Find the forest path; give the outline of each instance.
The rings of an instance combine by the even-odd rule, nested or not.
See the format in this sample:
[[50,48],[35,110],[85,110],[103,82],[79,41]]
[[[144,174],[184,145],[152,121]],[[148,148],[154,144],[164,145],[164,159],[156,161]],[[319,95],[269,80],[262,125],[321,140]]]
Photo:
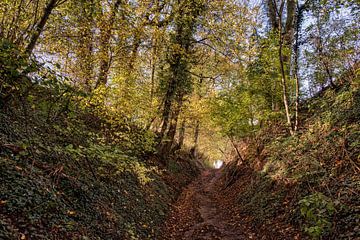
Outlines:
[[202,174],[183,191],[168,218],[163,230],[163,239],[177,239],[196,240],[207,239],[211,240],[220,239],[224,240],[247,239],[251,239],[255,236],[245,232],[239,222],[233,220],[234,213],[231,213],[231,207],[226,205],[227,202],[219,190],[218,184],[221,179],[221,170],[205,170]]

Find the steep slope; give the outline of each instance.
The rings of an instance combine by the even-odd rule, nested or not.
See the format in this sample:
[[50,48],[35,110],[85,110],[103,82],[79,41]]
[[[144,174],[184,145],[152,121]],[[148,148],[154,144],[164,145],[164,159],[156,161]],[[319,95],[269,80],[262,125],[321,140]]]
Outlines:
[[267,128],[257,134],[255,138],[249,138],[242,143],[245,162],[233,162],[224,169],[223,178],[222,192],[236,207],[232,209],[234,215],[239,215],[239,221],[250,224],[250,229],[256,233],[256,239],[294,239],[293,230],[304,232],[302,238],[308,237],[316,239],[356,239],[360,237],[359,221],[360,217],[360,164],[359,160],[360,148],[360,100],[359,79],[353,82],[345,84],[339,89],[328,89],[302,105],[301,116],[301,129],[296,136],[287,136],[285,126],[271,122]]
[[[17,96],[1,108],[0,117],[0,239],[150,239],[157,238],[159,228],[162,224],[171,204],[177,197],[182,187],[188,184],[199,172],[198,166],[186,151],[175,154],[168,159],[161,159],[154,154],[154,144],[152,133],[139,128],[125,119],[119,118],[114,120],[102,111],[96,112],[93,106],[89,108],[83,106],[75,89],[68,89],[69,95],[58,94],[53,86],[49,88],[35,84],[25,99]],[[60,89],[65,86],[59,85]]]

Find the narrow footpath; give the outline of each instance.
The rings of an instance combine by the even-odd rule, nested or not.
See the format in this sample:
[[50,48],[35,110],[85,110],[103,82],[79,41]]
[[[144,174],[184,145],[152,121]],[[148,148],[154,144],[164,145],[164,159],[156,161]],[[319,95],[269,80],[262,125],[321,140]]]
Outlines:
[[169,216],[163,230],[163,239],[179,239],[194,240],[207,239],[211,240],[220,239],[225,240],[248,239],[254,239],[254,235],[245,230],[237,221],[234,221],[234,214],[229,212],[229,206],[225,206],[224,198],[218,190],[218,185],[221,173],[219,170],[206,170],[192,183],[185,189],[174,206],[173,210]]

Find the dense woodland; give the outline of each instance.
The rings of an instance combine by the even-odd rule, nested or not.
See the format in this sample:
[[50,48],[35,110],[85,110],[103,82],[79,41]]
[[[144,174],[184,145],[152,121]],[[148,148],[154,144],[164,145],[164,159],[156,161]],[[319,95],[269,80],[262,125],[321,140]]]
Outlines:
[[[0,4],[0,239],[249,239],[249,235],[256,239],[356,239],[360,237],[360,125],[360,2],[355,0],[43,0],[2,0]],[[209,189],[220,195],[213,198],[231,208],[232,221],[242,223],[243,238],[215,236],[204,238],[184,232],[170,234],[172,206],[186,185],[199,176],[201,181],[209,181],[208,175],[202,175],[217,160],[225,161],[225,166],[214,175],[218,183]],[[186,222],[196,221],[187,215]]]

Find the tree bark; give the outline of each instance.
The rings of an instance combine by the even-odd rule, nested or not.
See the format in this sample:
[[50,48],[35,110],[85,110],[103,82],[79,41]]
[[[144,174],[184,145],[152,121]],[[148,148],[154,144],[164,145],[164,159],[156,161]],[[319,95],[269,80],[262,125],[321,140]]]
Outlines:
[[169,124],[170,117],[172,105],[172,100],[175,90],[176,83],[176,79],[174,78],[172,78],[169,82],[165,96],[164,102],[164,106],[162,116],[162,124],[160,132],[160,142],[162,141]]
[[[174,34],[171,38],[173,48],[170,51],[167,61],[169,65],[169,78],[165,80],[168,82],[164,101],[164,105],[162,119],[162,125],[160,133],[159,145],[162,153],[166,156],[169,152],[174,141],[174,137],[176,133],[178,117],[181,111],[184,98],[191,90],[191,78],[189,72],[190,63],[189,56],[191,53],[192,40],[195,29],[196,20],[200,13],[201,7],[197,2],[188,0],[186,1],[178,1],[177,2],[179,8],[175,20],[175,29]],[[166,138],[164,137],[167,129]]]
[[[325,58],[327,58],[326,53],[324,53],[323,48],[324,48],[322,32],[320,17],[320,13],[318,11],[317,14],[317,22],[318,33],[317,49],[319,57],[320,64],[324,65],[323,66],[329,82],[332,88],[335,88],[335,86],[333,82],[333,78],[331,68],[330,70],[329,61]],[[324,84],[326,84],[325,82],[323,85],[322,83],[322,88],[325,88]]]
[[244,162],[244,158],[242,156],[235,143],[233,137],[229,136],[228,136],[230,140],[230,141],[232,144],[238,156],[238,160],[241,160],[239,161]]
[[179,132],[179,137],[178,148],[181,149],[184,143],[185,136],[186,126],[186,119],[184,118],[181,123],[181,124]]
[[270,21],[272,29],[276,31],[277,30],[279,30],[279,23],[277,13],[277,8],[275,0],[267,0],[267,6],[268,14]]
[[165,151],[168,152],[170,151],[174,144],[175,137],[177,128],[178,120],[179,115],[181,111],[183,100],[181,99],[180,98],[177,104],[176,103],[176,108],[174,109],[170,123],[169,129],[167,133],[166,138],[167,143],[166,146]]
[[152,43],[152,55],[150,64],[151,66],[151,81],[150,98],[150,106],[152,106],[154,97],[155,87],[155,81],[156,63],[157,45],[157,41],[156,36],[153,36]]
[[[82,26],[80,29],[79,44],[77,49],[77,55],[78,55],[77,59],[80,69],[80,74],[81,82],[86,92],[90,93],[92,89],[92,85],[94,77],[94,36],[92,30],[94,26],[94,18],[93,16],[94,12],[94,8],[87,8],[85,1],[81,1],[81,7],[82,5],[81,14],[78,19],[78,24]],[[93,0],[86,0],[94,4]]]
[[193,147],[191,148],[191,152],[192,156],[196,158],[197,156],[198,146],[200,130],[200,124],[199,120],[196,120],[195,128],[194,133]]
[[[285,111],[287,123],[289,130],[290,134],[293,135],[293,132],[291,120],[289,107],[288,100],[288,96],[286,82],[286,76],[284,67],[284,63],[282,50],[283,46],[282,40],[280,40],[279,52],[280,66],[281,73],[281,77],[283,92],[283,100]],[[280,36],[281,38],[283,37],[281,36]]]
[[297,0],[287,0],[287,16],[285,26],[285,30],[284,28],[285,34],[285,45],[288,45],[286,46],[291,47],[294,33],[295,18],[296,4]]
[[58,1],[59,0],[49,0],[44,10],[44,12],[39,22],[36,27],[34,32],[30,39],[30,41],[25,50],[25,54],[29,57],[32,53],[41,34],[54,8],[55,8]]
[[111,61],[109,53],[110,45],[110,40],[112,32],[112,30],[115,20],[116,14],[121,3],[121,0],[117,0],[114,4],[109,16],[105,22],[103,22],[103,24],[100,35],[100,63],[98,76],[95,88],[97,88],[100,86],[105,86],[107,82],[109,69],[110,69]]
[[134,35],[134,39],[132,48],[130,53],[130,57],[128,61],[126,72],[125,83],[125,91],[124,93],[125,99],[129,99],[131,97],[133,86],[134,81],[134,77],[133,73],[134,71],[137,58],[138,54],[138,51],[141,44],[141,34],[140,32],[136,32]]
[[167,123],[169,126],[165,136],[165,130],[163,133],[162,138],[160,144],[160,153],[164,156],[166,157],[170,152],[171,151],[173,146],[177,128],[178,118],[181,111],[182,104],[182,100],[177,102],[177,104],[172,104],[177,106],[172,107],[175,108],[169,113],[169,117]]
[[294,132],[298,132],[299,122],[299,108],[300,94],[299,65],[299,50],[300,44],[299,42],[301,27],[303,19],[303,14],[305,7],[305,5],[299,6],[299,4],[297,4],[296,25],[295,41],[294,50],[295,55],[294,58],[294,63],[295,89],[295,115]]
[[[282,31],[280,31],[282,30],[278,31],[279,39],[279,57],[280,67],[281,77],[283,92],[283,100],[285,111],[288,128],[291,135],[294,135],[293,131],[290,113],[288,101],[288,97],[286,81],[286,73],[285,73],[283,49],[284,43],[284,35]],[[279,15],[279,25],[281,24],[282,20],[282,16],[284,5],[284,1],[281,1],[281,3]]]

